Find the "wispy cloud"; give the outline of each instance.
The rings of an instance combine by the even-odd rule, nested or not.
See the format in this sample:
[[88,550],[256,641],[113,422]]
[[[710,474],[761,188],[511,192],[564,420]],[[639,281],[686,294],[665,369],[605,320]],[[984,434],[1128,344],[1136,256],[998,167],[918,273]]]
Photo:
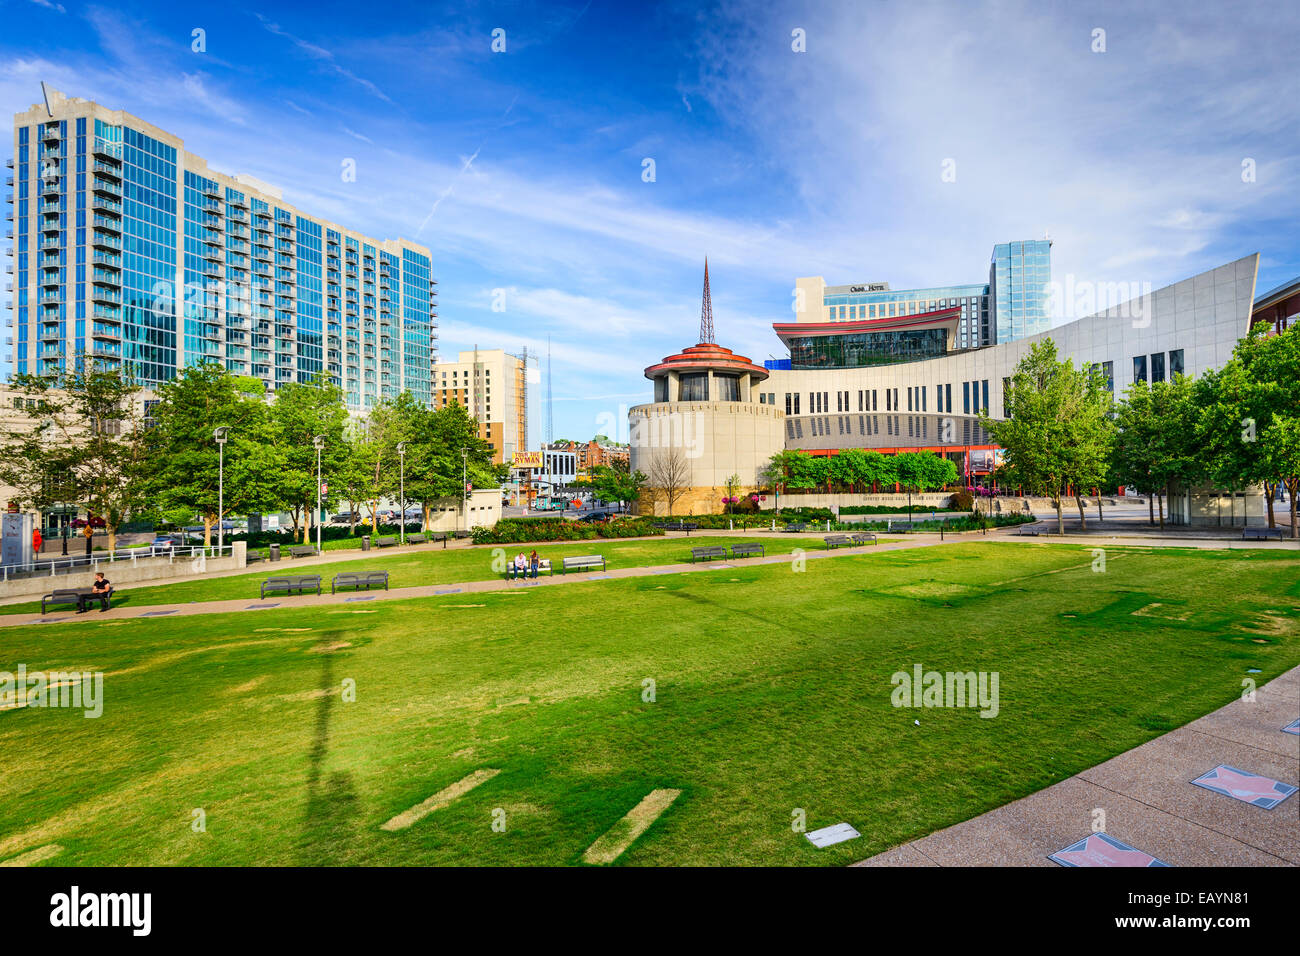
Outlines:
[[392,99],[372,81],[358,75],[338,62],[335,54],[326,48],[303,39],[281,28],[278,23],[272,21],[259,13],[254,14],[266,31],[288,40],[310,58],[322,64],[325,68],[358,85],[385,102],[395,105]]

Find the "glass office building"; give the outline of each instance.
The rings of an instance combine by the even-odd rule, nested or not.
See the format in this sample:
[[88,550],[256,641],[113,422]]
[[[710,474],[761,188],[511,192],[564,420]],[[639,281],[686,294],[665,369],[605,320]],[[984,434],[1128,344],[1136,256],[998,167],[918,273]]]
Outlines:
[[14,116],[14,157],[8,162],[13,246],[6,269],[12,276],[13,371],[18,374],[55,372],[87,357],[110,366],[126,366],[146,388],[172,379],[180,368],[206,360],[221,362],[232,373],[259,378],[270,392],[287,382],[305,382],[323,374],[343,389],[348,407],[358,411],[409,390],[422,404],[431,404],[431,369],[436,357],[436,288],[428,249],[404,240],[377,240],[308,214],[285,202],[277,189],[247,177],[214,172],[178,138],[128,114],[50,91],[48,103]]
[[855,321],[909,316],[951,308],[960,308],[955,348],[973,348],[988,343],[989,319],[988,287],[983,284],[971,284],[908,290],[889,290],[887,282],[851,286],[827,287],[823,299],[828,319],[832,321]]
[[[948,345],[953,350],[973,349],[1016,340],[1047,330],[1050,326],[1048,289],[1051,278],[1050,239],[1001,243],[994,247],[988,282],[899,290],[891,289],[886,281],[828,287],[820,277],[798,278],[795,285],[804,306],[799,307],[799,322],[849,322],[900,318],[956,308],[959,312],[955,338]],[[812,306],[820,301],[821,310]]]
[[805,369],[860,368],[905,363],[940,357],[947,354],[948,331],[942,327],[911,330],[896,330],[815,336],[792,336],[786,340],[790,350],[790,369]]
[[1010,342],[1050,330],[1048,291],[1051,278],[1050,256],[1051,240],[1045,239],[995,244],[991,259],[989,278],[989,291],[996,342]]

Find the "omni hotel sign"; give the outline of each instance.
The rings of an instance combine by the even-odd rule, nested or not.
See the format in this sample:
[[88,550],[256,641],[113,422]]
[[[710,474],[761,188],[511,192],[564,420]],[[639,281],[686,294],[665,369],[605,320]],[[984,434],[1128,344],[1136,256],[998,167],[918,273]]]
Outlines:
[[879,282],[862,285],[856,285],[850,286],[850,293],[856,293],[887,291],[887,283]]

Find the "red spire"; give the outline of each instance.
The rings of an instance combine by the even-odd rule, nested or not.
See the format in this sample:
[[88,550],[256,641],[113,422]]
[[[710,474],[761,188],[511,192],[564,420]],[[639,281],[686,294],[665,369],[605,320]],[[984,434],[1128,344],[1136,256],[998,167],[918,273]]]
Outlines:
[[702,310],[700,328],[700,344],[715,343],[715,336],[711,302],[707,257],[705,263]]

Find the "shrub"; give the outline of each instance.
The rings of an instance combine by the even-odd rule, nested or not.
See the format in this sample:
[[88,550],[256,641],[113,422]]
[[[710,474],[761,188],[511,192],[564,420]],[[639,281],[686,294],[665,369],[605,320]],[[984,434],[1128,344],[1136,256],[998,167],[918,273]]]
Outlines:
[[952,495],[950,501],[950,506],[957,510],[967,511],[971,509],[973,505],[973,496],[969,490],[961,490]]

